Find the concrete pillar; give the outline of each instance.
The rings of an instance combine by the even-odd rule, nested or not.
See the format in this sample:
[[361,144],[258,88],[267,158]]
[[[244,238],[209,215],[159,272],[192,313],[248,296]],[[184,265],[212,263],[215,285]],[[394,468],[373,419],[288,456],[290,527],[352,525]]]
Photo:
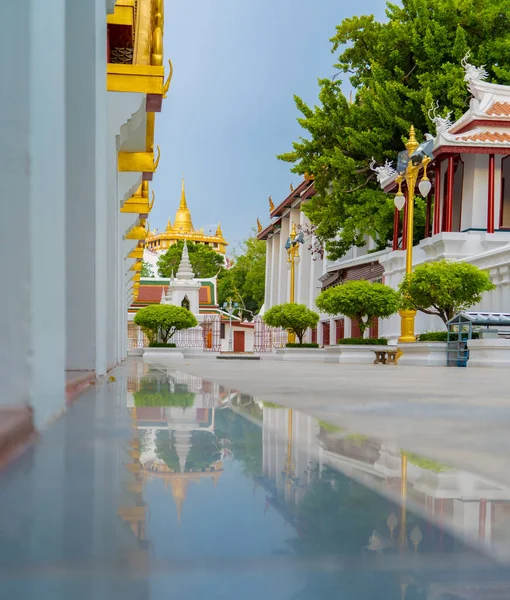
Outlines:
[[40,427],[65,405],[64,354],[64,294],[65,276],[64,261],[65,161],[64,16],[65,0],[51,0],[43,5],[27,0],[0,2],[0,21],[3,26],[0,48],[6,58],[15,52],[16,60],[3,60],[3,84],[0,88],[0,125],[2,133],[2,145],[0,149],[0,169],[7,220],[0,241],[1,254],[9,257],[9,271],[4,293],[0,295],[0,310],[4,318],[2,341],[0,348],[0,397],[2,403],[34,407],[36,427]]
[[279,289],[278,304],[289,303],[289,291],[290,273],[287,262],[288,256],[285,246],[290,232],[290,220],[288,215],[282,219],[281,226],[279,252],[280,278],[279,279]]
[[95,370],[98,375],[106,373],[107,360],[107,150],[106,57],[106,25],[104,0],[93,0],[84,3],[77,0],[67,3],[66,24],[67,158],[67,211],[66,218],[67,240],[66,248],[67,266],[67,369]]
[[280,232],[276,232],[273,237],[273,243],[272,256],[273,262],[272,273],[271,296],[271,307],[279,303],[279,292],[281,279],[280,262],[280,248],[281,236]]
[[265,296],[264,301],[266,310],[270,308],[271,304],[272,280],[273,254],[273,237],[269,237],[266,242],[266,257],[265,280]]

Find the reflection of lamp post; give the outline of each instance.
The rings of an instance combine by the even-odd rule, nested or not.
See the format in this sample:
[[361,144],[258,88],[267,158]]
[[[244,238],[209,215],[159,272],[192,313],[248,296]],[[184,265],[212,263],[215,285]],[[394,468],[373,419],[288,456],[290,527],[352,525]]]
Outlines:
[[407,550],[407,513],[406,509],[407,489],[407,456],[403,451],[401,454],[401,500],[400,523],[400,528],[398,542],[399,550]]
[[[415,136],[414,126],[410,127],[409,140],[406,145],[407,151],[402,152],[399,156],[397,167],[398,176],[396,180],[398,184],[398,191],[395,197],[395,205],[398,210],[402,209],[406,202],[401,187],[404,180],[407,186],[407,221],[406,262],[406,277],[410,276],[412,272],[413,231],[414,221],[414,205],[415,189],[421,167],[423,170],[423,175],[419,185],[419,190],[423,197],[427,196],[431,188],[431,183],[428,179],[426,169],[432,158],[433,140],[431,139],[419,145]],[[398,342],[415,342],[414,326],[415,310],[406,310],[402,309],[399,313],[401,317],[401,335]]]
[[230,297],[227,302],[229,303],[225,302],[222,307],[229,315],[229,340],[228,344],[229,352],[233,352],[232,341],[232,316],[234,311],[238,309],[239,306],[237,302],[233,303]]
[[295,482],[295,466],[292,462],[292,447],[293,425],[293,413],[292,409],[288,409],[288,426],[287,449],[287,457],[284,470],[282,474],[285,480],[287,488],[287,492],[290,493],[290,488]]
[[[299,253],[299,244],[304,243],[304,236],[303,232],[297,233],[295,223],[293,223],[289,237],[285,245],[288,255],[287,263],[290,270],[290,296],[289,303],[295,303],[295,267],[297,263],[298,265],[300,260]],[[289,331],[288,338],[289,343],[295,343],[295,334]]]

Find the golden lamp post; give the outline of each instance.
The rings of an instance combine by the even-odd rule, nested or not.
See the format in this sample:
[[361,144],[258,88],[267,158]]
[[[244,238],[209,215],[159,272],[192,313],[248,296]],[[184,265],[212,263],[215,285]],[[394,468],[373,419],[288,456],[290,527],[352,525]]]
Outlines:
[[[427,176],[427,167],[433,156],[432,151],[434,142],[430,135],[424,143],[420,144],[416,141],[414,126],[411,125],[408,141],[406,145],[406,151],[400,153],[398,158],[396,183],[398,184],[398,191],[394,200],[396,208],[400,211],[407,204],[406,274],[406,278],[412,274],[412,262],[415,188],[421,170],[423,169],[423,174],[418,187],[422,196],[426,197],[431,189],[431,183]],[[416,310],[399,310],[401,320],[401,335],[398,341],[402,343],[411,343],[416,341],[415,332],[415,320]],[[402,192],[402,184],[405,180],[407,193],[405,198]]]
[[[299,253],[299,244],[304,243],[304,236],[303,232],[297,233],[296,226],[294,222],[291,227],[291,231],[288,239],[285,245],[288,255],[287,261],[290,272],[290,303],[295,303],[295,269],[300,260]],[[288,343],[295,343],[295,334],[289,331],[288,338]]]

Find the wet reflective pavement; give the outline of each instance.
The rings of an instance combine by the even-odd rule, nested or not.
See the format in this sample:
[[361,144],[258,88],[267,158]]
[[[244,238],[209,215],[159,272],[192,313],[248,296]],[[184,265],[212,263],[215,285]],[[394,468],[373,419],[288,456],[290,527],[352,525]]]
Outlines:
[[397,599],[510,598],[510,490],[486,479],[338,428],[301,413],[280,407],[181,372],[152,369],[133,360],[116,372],[117,381],[89,390],[19,461],[0,477],[0,598],[25,599],[196,599]]

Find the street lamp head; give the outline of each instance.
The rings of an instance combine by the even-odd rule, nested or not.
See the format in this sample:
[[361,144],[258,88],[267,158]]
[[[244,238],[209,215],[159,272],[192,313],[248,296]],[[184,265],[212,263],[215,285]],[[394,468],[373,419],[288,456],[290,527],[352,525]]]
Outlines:
[[398,211],[401,211],[405,204],[405,199],[404,195],[400,192],[398,193],[397,193],[394,199],[394,204]]
[[425,158],[432,159],[433,157],[434,139],[430,139],[425,141],[421,143],[411,156],[412,165],[416,166],[420,165]]
[[304,243],[304,233],[301,231],[296,237],[294,241],[297,243]]
[[419,190],[422,196],[425,198],[427,197],[431,189],[432,185],[429,179],[422,179],[419,184]]
[[286,242],[285,247],[286,250],[289,250],[291,246],[291,238],[289,237]]

